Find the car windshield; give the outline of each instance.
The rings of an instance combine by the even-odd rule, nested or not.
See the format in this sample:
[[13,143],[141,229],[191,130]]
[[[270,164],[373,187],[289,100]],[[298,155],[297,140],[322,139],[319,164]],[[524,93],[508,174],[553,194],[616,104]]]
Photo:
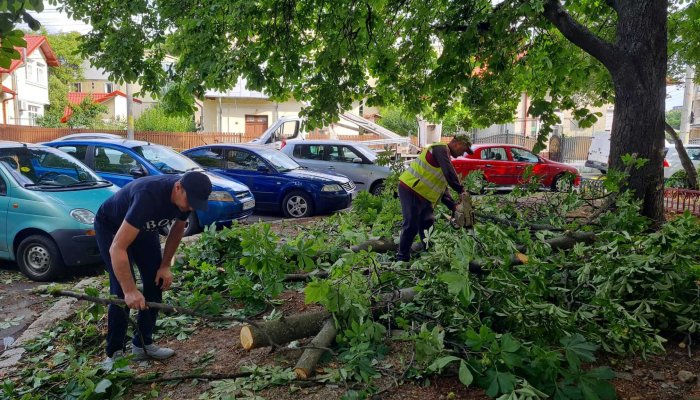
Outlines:
[[26,147],[4,148],[0,149],[0,163],[12,176],[17,183],[26,188],[33,190],[47,191],[68,190],[79,187],[98,187],[111,186],[109,182],[102,180],[84,165],[70,155],[56,149],[45,147]]
[[365,145],[363,144],[355,144],[354,147],[359,151],[373,163],[377,160],[378,157],[376,152]]
[[295,162],[295,161],[285,154],[279,151],[275,150],[269,150],[266,149],[257,151],[260,156],[272,164],[276,170],[280,172],[284,172],[300,168],[300,165]]
[[177,152],[164,146],[152,145],[134,147],[133,150],[154,165],[155,168],[166,174],[177,174],[189,171],[202,169],[197,163]]

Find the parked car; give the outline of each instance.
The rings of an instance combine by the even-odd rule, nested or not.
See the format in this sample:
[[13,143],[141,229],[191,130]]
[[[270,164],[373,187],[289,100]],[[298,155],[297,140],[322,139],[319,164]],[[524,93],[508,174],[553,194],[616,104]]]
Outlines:
[[[606,132],[598,132],[593,134],[587,157],[585,164],[586,167],[597,169],[606,175],[608,168],[608,162],[610,150],[610,132],[604,131]],[[675,147],[666,140],[665,145],[663,167],[664,165],[664,175],[666,179],[679,169],[669,172],[671,165],[667,157],[666,156],[671,148],[675,153]],[[679,159],[677,163],[680,169],[681,168]]]
[[[676,172],[683,169],[678,153],[674,145],[670,144],[666,146],[666,153],[664,165],[664,178],[668,179]],[[696,169],[700,166],[700,145],[696,144],[690,144],[684,146],[691,161]]]
[[71,134],[63,136],[54,140],[54,141],[75,140],[98,139],[125,139],[121,136],[116,134],[102,133],[77,133],[75,134]]
[[241,181],[249,186],[256,198],[256,209],[278,212],[282,211],[285,216],[295,218],[307,217],[319,213],[331,212],[349,207],[356,192],[354,183],[349,179],[340,175],[307,170],[303,168],[286,154],[264,145],[215,144],[193,148],[182,152],[209,170]]
[[95,238],[94,225],[95,214],[100,205],[118,189],[113,184],[101,179],[78,160],[60,151],[44,146],[14,142],[0,141],[0,259],[16,261],[21,271],[30,278],[37,281],[47,281],[53,279],[67,267],[92,265],[101,262]]
[[[194,170],[203,170],[198,164],[170,148],[141,141],[133,141],[122,139],[105,139],[103,140],[64,140],[46,143],[45,144],[70,154],[82,161],[103,178],[121,187],[135,179],[148,175],[171,174],[180,174]],[[255,203],[255,199],[247,186],[235,180],[212,173],[208,173],[213,187],[208,210],[192,212],[188,221],[185,235],[191,235],[212,224],[226,225],[235,220],[245,219],[252,214]]]
[[[452,162],[458,174],[465,176],[474,171],[483,171],[484,178],[487,182],[496,186],[506,186],[515,185],[523,182],[523,175],[528,167],[532,167],[532,174],[539,177],[543,186],[556,190],[565,190],[572,184],[577,186],[580,182],[580,176],[576,168],[540,157],[520,146],[505,144],[478,144],[472,146],[473,154],[453,159]],[[574,174],[573,182],[565,179],[567,173]]]
[[377,195],[381,193],[384,187],[384,181],[390,173],[389,167],[377,165],[377,154],[364,144],[345,141],[327,140],[307,140],[303,141],[287,141],[281,151],[301,165],[310,169],[323,172],[328,171],[338,173],[348,177],[354,182],[358,190],[367,190],[371,193]]

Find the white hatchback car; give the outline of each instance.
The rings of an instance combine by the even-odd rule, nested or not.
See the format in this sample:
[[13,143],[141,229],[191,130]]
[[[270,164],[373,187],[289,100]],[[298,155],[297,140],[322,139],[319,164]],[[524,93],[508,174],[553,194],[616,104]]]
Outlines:
[[385,178],[390,174],[390,167],[376,165],[377,154],[364,144],[347,141],[329,140],[305,140],[301,141],[293,140],[287,142],[281,151],[291,157],[299,164],[309,169],[324,172],[333,172],[347,176],[354,182],[358,190],[367,190],[371,193],[377,195],[383,191]]
[[[664,168],[664,177],[668,178],[676,172],[683,169],[678,153],[674,145],[666,146],[667,152],[665,158],[670,167]],[[700,144],[687,144],[685,148],[691,161],[696,169],[700,166]]]

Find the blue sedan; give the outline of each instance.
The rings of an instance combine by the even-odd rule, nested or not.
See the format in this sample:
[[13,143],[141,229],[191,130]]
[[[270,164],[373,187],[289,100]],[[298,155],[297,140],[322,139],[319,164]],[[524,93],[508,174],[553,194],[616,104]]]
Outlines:
[[341,175],[306,170],[285,154],[266,146],[243,144],[217,144],[192,148],[182,153],[209,170],[239,180],[249,186],[256,199],[256,209],[270,211],[283,212],[286,217],[298,218],[335,211],[349,207],[356,192],[354,183],[349,179]]
[[[170,148],[145,142],[120,139],[88,139],[83,140],[60,140],[44,144],[68,153],[86,164],[101,177],[121,187],[135,179],[143,176],[165,174],[181,174],[187,171],[204,169],[191,160]],[[198,211],[191,213],[185,233],[189,235],[196,233],[204,227],[212,224],[227,225],[232,221],[244,219],[251,215],[255,204],[255,200],[249,188],[237,181],[212,173],[207,173],[213,185],[213,191],[209,199],[209,208],[206,212]]]

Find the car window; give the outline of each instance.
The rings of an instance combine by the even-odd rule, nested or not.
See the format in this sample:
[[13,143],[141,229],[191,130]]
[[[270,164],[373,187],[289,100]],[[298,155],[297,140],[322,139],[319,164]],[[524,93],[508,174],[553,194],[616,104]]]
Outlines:
[[82,162],[85,162],[87,153],[87,145],[64,145],[58,146],[56,148],[76,158]]
[[192,159],[199,164],[205,167],[216,168],[224,168],[223,150],[219,148],[203,148],[201,149],[195,150],[187,153],[187,156]]
[[62,190],[85,184],[94,187],[100,187],[104,181],[100,181],[96,175],[75,159],[56,149],[49,147],[35,148],[21,147],[19,148],[8,148],[0,149],[0,161],[17,183],[32,190]]
[[324,145],[317,145],[319,144],[311,145],[303,144],[299,144],[295,146],[293,153],[294,157],[303,159],[316,160],[322,160],[324,153]]
[[144,158],[160,171],[167,174],[178,174],[193,170],[201,170],[201,167],[195,162],[189,158],[167,147],[158,145],[134,146],[133,151]]
[[7,193],[7,186],[5,181],[3,177],[1,175],[0,177],[0,196],[5,196]]
[[122,174],[128,174],[131,169],[138,166],[138,162],[129,154],[119,150],[100,146],[95,146],[94,167],[95,171],[100,172]]
[[332,145],[327,146],[329,151],[326,157],[326,161],[339,162],[345,162],[352,163],[354,158],[362,158],[348,146]]
[[267,143],[270,143],[276,141],[288,140],[293,139],[298,137],[301,129],[300,122],[298,121],[286,121],[279,126],[271,136]]
[[228,150],[226,160],[226,169],[249,170],[253,171],[257,170],[258,165],[264,162],[260,158],[253,154],[245,151],[235,150]]
[[700,161],[700,148],[686,148],[686,150],[690,159],[693,161]]
[[482,149],[480,155],[481,159],[488,160],[498,160],[507,161],[508,159],[507,154],[505,148],[501,147],[495,147],[491,148],[486,148]]
[[513,156],[513,160],[519,162],[532,162],[534,163],[539,162],[539,158],[535,155],[527,150],[511,147],[511,152]]

